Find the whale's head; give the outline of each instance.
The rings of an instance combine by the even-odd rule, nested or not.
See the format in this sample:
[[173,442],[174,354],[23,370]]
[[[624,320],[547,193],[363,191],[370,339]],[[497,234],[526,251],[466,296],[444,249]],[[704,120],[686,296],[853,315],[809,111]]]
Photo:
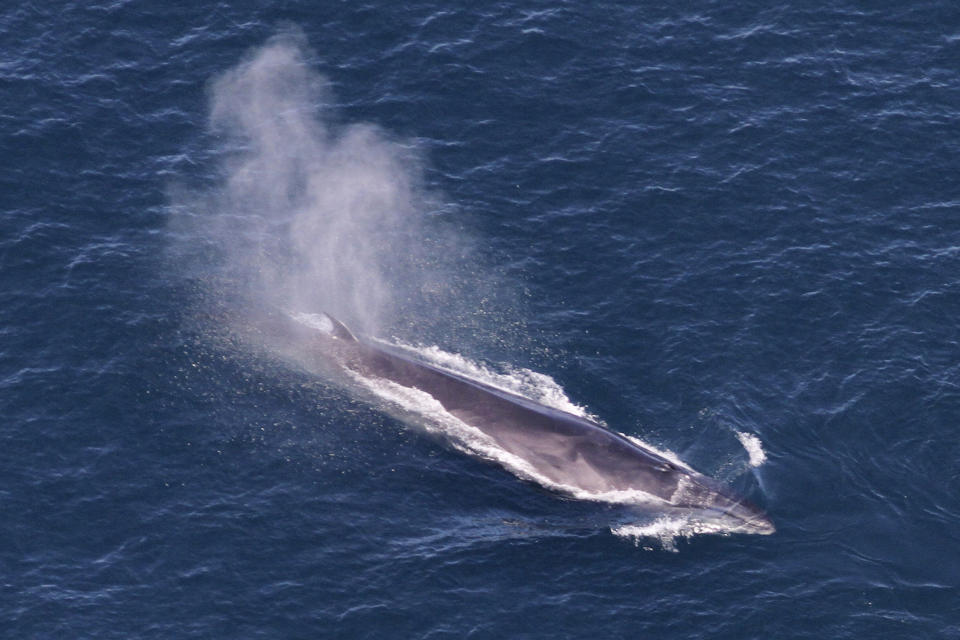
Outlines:
[[774,524],[766,513],[754,505],[746,501],[741,501],[721,510],[721,518],[730,523],[730,530],[734,532],[767,535],[775,533],[776,529]]
[[691,474],[680,480],[678,488],[670,502],[677,507],[688,508],[699,513],[706,519],[721,525],[724,530],[729,532],[768,535],[775,533],[776,527],[765,512],[745,498],[734,496],[729,489],[709,478],[700,474]]

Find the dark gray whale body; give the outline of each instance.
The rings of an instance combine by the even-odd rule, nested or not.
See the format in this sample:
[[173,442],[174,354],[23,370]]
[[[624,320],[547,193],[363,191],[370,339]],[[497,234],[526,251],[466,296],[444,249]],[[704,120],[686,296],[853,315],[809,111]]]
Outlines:
[[340,366],[367,379],[378,378],[427,393],[442,405],[447,412],[489,437],[498,447],[521,459],[541,476],[558,485],[589,494],[636,491],[653,497],[657,509],[680,509],[702,515],[706,520],[721,520],[725,530],[769,535],[775,531],[773,524],[762,511],[745,500],[736,498],[717,482],[689,468],[678,464],[594,422],[417,360],[356,337],[340,322],[326,314],[329,325],[324,332],[285,317],[281,331],[293,333],[298,343],[305,341],[335,359]]

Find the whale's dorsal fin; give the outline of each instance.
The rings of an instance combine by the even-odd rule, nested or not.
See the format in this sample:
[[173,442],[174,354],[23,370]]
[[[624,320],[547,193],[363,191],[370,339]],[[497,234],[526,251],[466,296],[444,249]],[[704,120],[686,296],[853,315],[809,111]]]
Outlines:
[[356,342],[357,340],[350,330],[341,322],[328,313],[324,313],[331,322],[333,326],[332,334],[339,339],[350,342]]

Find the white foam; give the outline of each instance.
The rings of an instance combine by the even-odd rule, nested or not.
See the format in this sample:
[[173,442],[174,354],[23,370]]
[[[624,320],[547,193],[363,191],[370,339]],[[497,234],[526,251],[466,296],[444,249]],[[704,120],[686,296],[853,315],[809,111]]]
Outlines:
[[761,442],[756,435],[744,432],[736,432],[736,436],[749,455],[749,464],[753,467],[758,467],[764,464],[767,458]]
[[611,532],[617,536],[632,540],[634,545],[649,550],[658,548],[675,553],[679,551],[677,547],[678,540],[690,538],[697,535],[712,534],[729,535],[735,529],[721,523],[698,518],[693,515],[671,515],[662,516],[651,522],[644,524],[629,524],[611,527]]

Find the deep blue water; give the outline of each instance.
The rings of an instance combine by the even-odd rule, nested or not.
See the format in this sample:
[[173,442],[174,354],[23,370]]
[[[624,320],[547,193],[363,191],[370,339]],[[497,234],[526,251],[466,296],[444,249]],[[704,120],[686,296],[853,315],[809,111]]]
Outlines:
[[[0,11],[0,409],[0,636],[7,638],[587,638],[960,638],[960,438],[960,334],[960,9],[951,2],[719,3],[324,3],[280,1],[252,3],[13,3]],[[370,334],[441,349],[497,370],[525,369],[549,375],[570,399],[618,430],[669,450],[763,505],[779,529],[773,536],[703,535],[660,541],[614,535],[610,506],[566,499],[456,449],[266,346],[238,339],[231,327],[239,306],[267,299],[336,311]],[[755,435],[768,459],[752,468],[736,433]],[[271,50],[288,56],[256,67]]]

